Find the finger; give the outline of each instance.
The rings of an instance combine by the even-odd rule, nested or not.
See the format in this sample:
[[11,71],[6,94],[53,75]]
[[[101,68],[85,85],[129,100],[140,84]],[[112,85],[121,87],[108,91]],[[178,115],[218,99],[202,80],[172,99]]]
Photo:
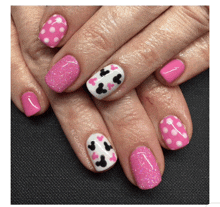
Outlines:
[[40,28],[39,38],[42,42],[43,43],[52,48],[56,47],[60,47],[64,45],[77,30],[101,7],[97,6],[47,6],[46,8],[40,24]]
[[158,79],[159,80],[164,84],[166,85],[175,86],[180,84],[190,79],[204,71],[209,68],[209,32],[196,40],[182,51],[164,66],[163,68],[156,71],[156,75]]
[[[67,43],[55,56],[52,61],[50,69],[45,78],[47,85],[53,90],[60,93],[64,91],[68,92],[73,91],[82,86],[93,72],[117,50],[122,45],[167,9],[169,7],[148,7],[144,6],[136,7],[129,7],[131,6],[124,7],[110,6],[112,7],[105,6],[98,10]],[[68,61],[73,64],[66,65]]]
[[50,92],[48,96],[55,114],[58,119],[65,134],[71,146],[75,152],[77,156],[83,165],[88,169],[94,172],[101,172],[105,171],[109,169],[116,163],[117,159],[117,155],[113,144],[107,128],[99,112],[90,98],[86,92],[80,89],[73,93],[65,94],[57,94],[54,92]]
[[189,142],[192,136],[192,122],[189,110],[186,102],[180,88],[178,86],[174,87],[168,87],[163,85],[156,79],[154,75],[151,75],[148,79],[143,82],[137,89],[137,93],[143,106],[144,107],[154,126],[158,137],[160,142],[163,147],[168,149],[175,150],[185,147]]
[[[29,36],[26,41],[22,42],[23,46],[22,48],[23,56],[28,66],[34,73],[37,80],[47,95],[55,114],[58,119],[67,138],[79,159],[86,168],[92,171],[97,172],[104,171],[111,168],[115,164],[117,157],[116,152],[115,155],[116,159],[112,160],[106,160],[111,156],[114,151],[114,146],[112,145],[110,152],[104,149],[103,148],[105,141],[110,147],[111,141],[108,131],[102,118],[98,111],[89,97],[82,89],[68,94],[58,94],[50,90],[45,83],[42,73],[45,71],[54,55],[53,50],[45,46],[39,46],[39,40],[37,44],[33,44],[31,50],[26,50],[28,44],[35,41],[35,35],[37,32],[39,23],[43,13],[43,7],[22,7],[20,14],[23,18],[24,24],[27,23],[23,28],[20,28],[20,34],[22,40],[25,36],[24,33],[28,31]],[[96,153],[91,155],[91,160],[87,148],[87,140],[95,137],[91,136],[98,133],[104,135],[101,141],[102,145],[96,147]],[[96,166],[96,161],[100,161],[102,155],[106,157],[104,164]],[[40,50],[40,55],[35,56],[32,52]],[[28,26],[27,19],[28,16],[30,22],[35,23]],[[21,30],[25,30],[25,32]]]
[[161,176],[164,171],[164,159],[162,150],[158,141],[156,133],[154,127],[151,122],[139,100],[137,95],[135,91],[133,90],[120,99],[116,101],[110,102],[105,102],[94,100],[96,105],[103,117],[111,135],[114,144],[115,144],[121,165],[127,178],[134,184],[137,184],[138,187],[142,189],[150,189],[156,187],[161,181]]
[[11,96],[12,100],[19,110],[23,112],[26,116],[39,115],[43,113],[47,110],[49,106],[49,102],[47,97],[40,85],[39,85],[30,72],[22,56],[19,44],[18,35],[12,19],[11,22]]
[[[136,87],[148,77],[152,73],[171,58],[182,50],[202,35],[208,32],[209,29],[208,14],[205,7],[193,6],[188,7],[178,6],[169,9],[148,26],[140,33],[121,48],[107,61],[100,66],[98,71],[87,81],[87,86],[92,95],[99,99],[114,100],[120,98],[132,89]],[[102,77],[100,69],[104,69],[112,72]],[[96,84],[90,82],[96,78]],[[105,91],[100,91],[100,84]],[[112,88],[108,87],[113,84]]]

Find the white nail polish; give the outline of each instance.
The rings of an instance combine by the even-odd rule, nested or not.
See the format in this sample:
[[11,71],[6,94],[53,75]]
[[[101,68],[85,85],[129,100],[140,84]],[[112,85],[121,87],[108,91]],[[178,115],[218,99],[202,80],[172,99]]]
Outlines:
[[96,134],[92,134],[88,139],[86,145],[87,150],[93,164],[97,172],[98,171],[103,171],[109,168],[113,165],[114,165],[117,160],[117,156],[114,150],[105,136],[99,133],[94,133]]
[[88,89],[92,95],[98,99],[102,99],[106,97],[112,93],[114,91],[123,83],[124,79],[124,73],[123,69],[119,66],[115,64],[112,64],[105,67],[98,72],[89,79],[86,84]]

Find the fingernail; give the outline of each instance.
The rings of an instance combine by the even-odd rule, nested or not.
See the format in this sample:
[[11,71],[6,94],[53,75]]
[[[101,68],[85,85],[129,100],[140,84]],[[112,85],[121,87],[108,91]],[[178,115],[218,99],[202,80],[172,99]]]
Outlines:
[[88,153],[94,166],[97,172],[98,171],[103,171],[109,168],[115,164],[117,160],[117,156],[114,150],[105,136],[99,133],[94,133],[96,134],[93,134],[88,138],[86,146]]
[[31,116],[35,114],[41,110],[41,107],[38,100],[37,96],[32,92],[27,92],[22,95],[21,100],[25,114],[27,117]]
[[177,60],[173,60],[163,67],[160,71],[160,73],[165,80],[169,83],[173,82],[174,81],[184,72],[185,68],[184,64],[181,60],[175,59]]
[[160,124],[160,128],[161,134],[167,146],[172,150],[177,150],[184,147],[189,144],[189,139],[186,131],[184,126],[180,120],[176,116],[170,115],[161,120]]
[[123,83],[124,79],[124,73],[123,69],[119,66],[114,64],[112,64],[105,67],[98,72],[87,81],[87,87],[91,94],[98,99],[102,99],[106,97],[112,93],[114,91]]
[[68,26],[67,27],[67,22],[63,16],[56,14],[55,14],[49,18],[42,28],[39,34],[39,39],[46,45],[52,48],[56,47],[62,39],[66,33]]
[[46,85],[47,83],[48,87],[55,91],[55,92],[60,93],[64,91],[66,89],[76,80],[79,75],[80,71],[80,69],[79,65],[77,61],[73,56],[67,55],[64,57],[59,61],[50,69],[45,77]]
[[140,146],[133,151],[130,157],[130,161],[133,174],[137,184],[139,188],[144,190],[151,189],[157,186],[161,181],[161,176],[159,168],[155,158],[150,149],[144,146]]

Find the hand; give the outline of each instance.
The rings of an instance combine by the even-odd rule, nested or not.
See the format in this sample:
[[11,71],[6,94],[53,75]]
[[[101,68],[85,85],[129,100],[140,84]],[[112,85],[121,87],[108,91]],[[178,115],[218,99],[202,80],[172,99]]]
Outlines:
[[[134,7],[136,6],[128,7],[121,6],[111,7],[103,6],[71,37],[73,24],[68,27],[66,41],[62,40],[63,47],[54,57],[45,77],[47,85],[53,90],[57,92],[71,92],[76,90],[87,81],[87,86],[90,92],[98,99],[113,100],[120,98],[136,87],[155,71],[159,80],[165,84],[175,86],[191,78],[205,70],[209,67],[209,20],[208,7],[194,6],[176,6],[172,7],[160,6],[152,7],[146,6]],[[50,32],[46,33],[51,27],[49,23],[55,17],[51,16],[56,13],[65,17],[65,22],[71,22],[71,15],[65,15],[69,13],[61,7],[48,7],[40,26],[42,29],[39,37],[43,43],[46,37]],[[75,62],[75,67],[70,67],[66,66],[65,70],[59,68],[66,56]],[[59,77],[65,77],[65,73],[68,73],[68,79]],[[49,21],[43,26],[47,19]],[[112,69],[111,64],[115,65]]]

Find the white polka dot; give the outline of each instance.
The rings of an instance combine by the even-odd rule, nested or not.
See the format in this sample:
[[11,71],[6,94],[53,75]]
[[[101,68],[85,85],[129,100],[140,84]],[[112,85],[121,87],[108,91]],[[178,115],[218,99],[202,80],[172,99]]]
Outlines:
[[165,126],[163,129],[164,134],[165,133],[169,132],[168,131],[168,130]]
[[176,136],[178,132],[174,129],[172,129],[171,134],[174,136]]
[[55,28],[56,27],[50,27],[49,31],[52,33],[54,33],[56,31]]
[[45,29],[42,29],[41,32],[41,34],[44,34],[45,33]]
[[161,125],[164,121],[165,120],[161,120],[160,124],[161,122]]
[[46,23],[51,24],[52,22],[52,20],[48,20],[48,22]]
[[44,38],[44,42],[47,43],[49,43],[49,38]]
[[187,138],[187,134],[185,133],[183,133],[183,137],[186,138]]
[[179,119],[175,116],[174,117],[175,119]]
[[64,27],[62,27],[58,30],[61,32],[64,32],[65,31]]
[[61,40],[64,36],[63,34],[61,37]]
[[54,42],[58,42],[59,40],[58,36],[57,38],[56,36],[54,39]]
[[179,148],[180,147],[182,146],[182,142],[181,141],[177,141],[176,144]]
[[182,126],[181,122],[177,122],[177,126],[180,127]]
[[56,17],[57,15],[58,14],[54,14],[53,17]]
[[170,125],[174,122],[173,121],[171,118],[168,118],[166,121],[167,124]]
[[62,19],[59,17],[57,18],[56,19],[57,24],[58,23],[62,23]]
[[172,142],[172,141],[169,137],[167,140],[166,138],[166,143],[169,144],[173,143]]

